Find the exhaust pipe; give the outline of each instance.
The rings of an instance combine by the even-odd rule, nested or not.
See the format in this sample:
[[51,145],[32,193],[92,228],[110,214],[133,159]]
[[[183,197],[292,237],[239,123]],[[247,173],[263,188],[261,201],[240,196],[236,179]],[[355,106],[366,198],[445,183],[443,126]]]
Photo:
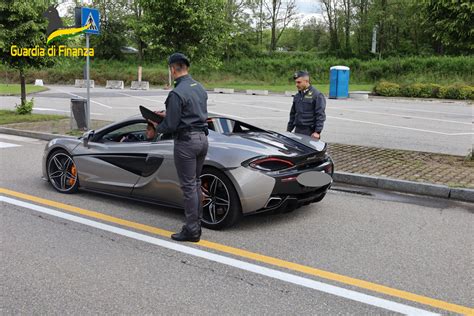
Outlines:
[[282,198],[280,197],[270,197],[266,204],[265,204],[264,208],[271,208],[276,206],[280,204],[282,200]]

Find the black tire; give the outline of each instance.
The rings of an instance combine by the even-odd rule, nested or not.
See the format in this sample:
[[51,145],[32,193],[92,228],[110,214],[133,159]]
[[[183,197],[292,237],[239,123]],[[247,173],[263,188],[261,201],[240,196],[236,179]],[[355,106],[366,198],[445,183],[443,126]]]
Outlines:
[[[214,168],[204,167],[201,176],[201,186],[203,194],[203,217],[201,222],[203,226],[210,229],[217,230],[232,226],[242,218],[242,212],[240,200],[234,186],[227,176],[222,172]],[[229,205],[225,206],[227,200],[228,204]],[[211,212],[212,208],[215,212]]]
[[49,156],[46,163],[46,167],[48,180],[55,189],[59,192],[68,194],[77,192],[79,186],[79,182],[77,170],[75,163],[71,155],[66,151],[61,149],[56,151],[52,152]]

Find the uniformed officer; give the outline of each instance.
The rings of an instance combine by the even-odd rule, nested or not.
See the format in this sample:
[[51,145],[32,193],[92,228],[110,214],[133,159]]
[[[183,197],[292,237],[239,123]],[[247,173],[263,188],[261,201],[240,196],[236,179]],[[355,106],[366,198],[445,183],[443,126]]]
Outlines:
[[287,127],[287,131],[292,132],[294,128],[296,133],[307,135],[317,139],[319,139],[324,126],[324,122],[326,117],[325,112],[326,101],[324,95],[310,84],[309,75],[308,71],[298,71],[293,75],[298,92],[294,97],[289,117],[289,121]]
[[173,240],[199,242],[201,234],[202,204],[202,197],[200,176],[208,148],[207,109],[207,94],[201,84],[194,80],[187,72],[191,62],[184,54],[175,53],[168,57],[168,63],[172,76],[175,81],[175,87],[169,94],[165,102],[166,106],[166,113],[158,112],[165,119],[157,127],[157,133],[172,133],[174,140],[174,160],[184,197],[185,223],[181,231],[171,236]]

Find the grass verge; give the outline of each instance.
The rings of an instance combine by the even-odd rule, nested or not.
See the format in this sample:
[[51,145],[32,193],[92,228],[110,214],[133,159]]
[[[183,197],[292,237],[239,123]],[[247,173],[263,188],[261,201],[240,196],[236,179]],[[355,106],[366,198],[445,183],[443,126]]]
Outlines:
[[[20,84],[0,84],[0,95],[6,96],[15,95],[20,95],[21,93],[21,88]],[[31,84],[27,84],[26,87],[26,92],[27,94],[32,93],[48,90],[49,89],[43,86],[35,86]]]
[[[236,90],[267,90],[270,92],[274,92],[283,93],[286,91],[296,91],[295,85],[272,85],[261,83],[218,83],[212,82],[210,83],[203,83],[204,87],[208,89],[219,88],[232,88]],[[349,84],[349,91],[372,91],[374,86],[375,85],[369,84]],[[329,84],[313,84],[313,86],[324,94],[329,95]]]
[[9,110],[0,110],[0,125],[13,123],[30,122],[49,121],[53,121],[63,119],[67,117],[61,115],[43,114],[34,114],[18,115],[15,111]]

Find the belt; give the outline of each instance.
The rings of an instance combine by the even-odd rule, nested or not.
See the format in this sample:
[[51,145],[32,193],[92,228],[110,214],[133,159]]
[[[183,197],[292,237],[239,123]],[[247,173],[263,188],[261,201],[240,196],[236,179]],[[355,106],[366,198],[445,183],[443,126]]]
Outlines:
[[202,127],[190,127],[179,129],[177,132],[173,133],[173,138],[176,139],[185,140],[189,140],[189,138],[188,134],[192,132],[202,132],[206,134],[207,137],[208,133],[208,127],[206,126]]
[[208,128],[207,126],[203,126],[201,127],[187,127],[179,129],[176,133],[196,132],[203,131],[203,132],[207,130]]

